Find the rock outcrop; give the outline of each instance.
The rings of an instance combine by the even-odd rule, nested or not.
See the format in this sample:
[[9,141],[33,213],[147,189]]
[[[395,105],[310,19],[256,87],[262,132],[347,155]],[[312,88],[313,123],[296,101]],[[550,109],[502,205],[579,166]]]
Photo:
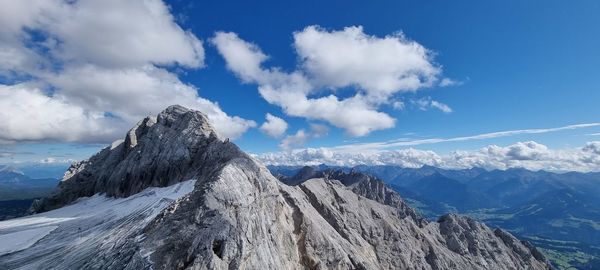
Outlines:
[[[32,208],[33,212],[42,212],[57,208],[69,203],[80,197],[89,196],[98,193],[105,193],[110,196],[125,197],[138,192],[150,186],[167,186],[185,180],[194,178],[202,174],[204,169],[211,169],[222,155],[225,160],[231,152],[239,152],[236,146],[222,141],[209,123],[205,115],[179,106],[171,106],[162,112],[156,117],[147,117],[135,125],[127,134],[124,140],[119,140],[90,158],[72,165],[65,174],[56,191],[49,197],[35,203]],[[215,157],[206,157],[207,152]],[[214,160],[206,162],[209,158]]]
[[298,185],[310,179],[317,178],[321,178],[335,180],[348,187],[355,193],[361,196],[378,202],[382,204],[391,206],[398,210],[398,214],[403,218],[410,217],[418,224],[424,224],[424,218],[418,214],[403,201],[399,194],[390,188],[381,180],[373,176],[363,173],[355,171],[346,172],[338,169],[326,169],[320,171],[310,166],[305,166],[294,175],[290,177],[280,176],[279,180],[289,185]]
[[150,187],[167,186],[190,179],[196,180],[193,191],[171,203],[141,229],[113,228],[121,233],[119,241],[91,246],[95,251],[71,260],[52,259],[53,252],[64,254],[76,248],[46,247],[40,241],[27,249],[0,257],[0,265],[21,260],[34,250],[37,255],[28,257],[28,264],[43,260],[48,268],[151,269],[550,269],[548,262],[530,245],[519,241],[504,231],[493,231],[484,225],[470,219],[453,215],[444,216],[437,222],[426,222],[404,203],[400,197],[379,180],[365,175],[331,174],[313,175],[289,185],[277,180],[265,167],[231,143],[218,137],[202,113],[173,105],[159,114],[157,118],[146,118],[130,131],[123,142],[107,148],[88,160],[76,164],[70,169],[54,194],[33,206],[36,212],[48,211],[76,201],[80,197],[101,193],[116,197],[126,197]]

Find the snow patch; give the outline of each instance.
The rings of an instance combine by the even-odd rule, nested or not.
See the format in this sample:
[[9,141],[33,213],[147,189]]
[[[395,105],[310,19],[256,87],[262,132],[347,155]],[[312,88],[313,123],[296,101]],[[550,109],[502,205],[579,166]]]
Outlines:
[[112,143],[110,147],[110,150],[112,150],[116,148],[124,142],[124,140],[122,139],[118,139],[113,142]]
[[[58,209],[30,216],[0,222],[0,256],[4,257],[0,265],[0,270],[4,267],[24,269],[35,269],[52,262],[60,263],[60,257],[69,254],[69,250],[76,249],[85,256],[95,256],[95,252],[102,248],[105,243],[114,243],[120,240],[141,235],[144,227],[167,207],[194,190],[196,180],[190,180],[165,187],[152,187],[126,198],[113,198],[98,194],[91,197],[81,198],[72,204]],[[35,254],[47,254],[42,257]],[[24,266],[23,259],[28,262]]]
[[2,255],[22,250],[28,248],[42,238],[47,235],[59,226],[48,226],[44,227],[15,232],[3,235],[0,235],[0,243],[4,243],[0,247],[0,255]]

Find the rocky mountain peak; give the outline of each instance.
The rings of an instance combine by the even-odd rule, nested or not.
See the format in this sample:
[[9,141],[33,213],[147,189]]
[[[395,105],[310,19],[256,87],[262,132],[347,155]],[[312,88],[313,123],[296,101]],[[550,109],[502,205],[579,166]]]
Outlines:
[[222,140],[203,113],[177,105],[173,105],[167,108],[155,117],[149,116],[138,122],[132,129],[128,131],[124,139],[115,142],[87,160],[74,163],[67,171],[60,184],[50,197],[35,202],[32,208],[32,212],[42,212],[62,206],[75,200],[80,197],[86,197],[98,193],[105,193],[110,196],[125,197],[138,192],[150,186],[162,187],[193,178],[203,166],[193,167],[199,160],[206,161],[207,157],[202,157],[208,149],[225,155],[233,153],[240,155],[244,154],[234,145]]
[[[59,218],[45,227],[51,231],[40,241],[26,248],[1,256],[0,268],[20,268],[91,269],[507,269],[551,269],[549,265],[532,246],[517,241],[509,234],[501,231],[496,233],[481,223],[454,215],[444,217],[438,222],[426,222],[401,200],[400,196],[375,177],[355,172],[316,171],[306,168],[291,186],[278,180],[264,166],[231,143],[218,137],[203,114],[177,106],[171,106],[154,118],[149,117],[139,122],[126,136],[122,142],[111,145],[89,159],[73,165],[53,195],[33,205],[36,212],[50,211],[31,218],[47,215]],[[83,216],[71,217],[69,211],[60,211],[70,207],[95,211],[87,208],[86,197],[100,194],[109,202],[116,200],[129,205],[162,205],[159,209],[136,208],[130,212],[101,208],[100,219]],[[177,186],[188,180],[193,180],[193,189],[172,199],[153,196],[150,187]],[[114,216],[112,220],[103,219],[105,212]],[[10,227],[8,234],[20,229]],[[30,229],[25,220],[23,229]],[[65,208],[49,211],[68,204]]]
[[191,132],[196,135],[204,135],[205,137],[209,137],[213,136],[218,137],[217,133],[210,123],[206,115],[199,111],[188,109],[179,105],[172,105],[157,115],[157,123],[164,126],[180,132],[184,135],[188,134]]

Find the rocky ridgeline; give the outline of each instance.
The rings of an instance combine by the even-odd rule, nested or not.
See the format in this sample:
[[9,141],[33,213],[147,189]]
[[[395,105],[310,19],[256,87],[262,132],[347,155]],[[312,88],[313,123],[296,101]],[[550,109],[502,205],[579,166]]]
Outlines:
[[203,114],[178,106],[171,106],[162,112],[156,117],[147,117],[135,125],[127,134],[124,140],[118,140],[89,159],[73,164],[68,170],[53,195],[35,203],[32,208],[33,212],[42,212],[60,207],[75,200],[80,197],[89,196],[98,193],[105,193],[110,196],[125,197],[137,193],[150,186],[167,186],[185,180],[199,177],[208,170],[217,169],[221,158],[227,160],[239,152],[236,146],[222,141],[210,125],[207,118]]
[[[401,200],[399,195],[377,179],[361,174],[330,172],[321,173],[309,172],[287,184],[275,178],[264,166],[232,144],[218,136],[202,113],[172,105],[155,118],[149,117],[137,124],[127,135],[125,140],[103,150],[88,160],[73,165],[53,195],[33,205],[35,213],[51,210],[73,202],[81,197],[101,193],[116,197],[126,197],[152,186],[166,186],[189,179],[197,179],[194,190],[169,206],[141,230],[119,231],[123,236],[118,242],[98,244],[93,252],[83,253],[73,260],[50,260],[52,252],[41,253],[28,261],[45,260],[50,268],[195,269],[550,269],[549,264],[535,248],[502,230],[493,230],[471,219],[455,215],[442,216],[438,222],[426,222]],[[39,251],[45,248],[34,245]]]

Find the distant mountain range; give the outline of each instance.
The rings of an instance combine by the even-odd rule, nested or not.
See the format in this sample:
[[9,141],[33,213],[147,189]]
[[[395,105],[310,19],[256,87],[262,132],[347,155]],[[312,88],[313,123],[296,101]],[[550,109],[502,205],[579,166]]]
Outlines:
[[[56,187],[59,180],[55,178],[32,178],[19,169],[8,166],[0,166],[0,220],[2,220],[17,217],[24,215],[34,199],[46,196]],[[38,175],[43,175],[43,172],[38,172]]]
[[8,167],[4,167],[0,172],[0,199],[1,201],[17,199],[29,199],[42,197],[47,195],[58,184],[58,179],[54,178],[32,178],[20,171],[16,169]]
[[[583,269],[600,269],[600,194],[600,173],[581,173],[577,172],[555,173],[544,171],[531,171],[523,169],[494,170],[490,171],[479,168],[456,170],[450,170],[427,166],[419,168],[404,168],[396,166],[357,166],[352,168],[321,165],[311,168],[315,171],[335,169],[346,172],[361,172],[375,176],[383,180],[401,195],[403,199],[427,218],[434,219],[446,213],[460,213],[469,215],[485,222],[489,225],[504,228],[545,248],[559,268],[573,266]],[[271,173],[292,179],[310,171],[310,169],[292,166],[270,166]]]
[[415,269],[548,270],[553,268],[545,257],[531,242],[521,241],[505,230],[493,229],[471,218],[455,214],[447,214],[434,221],[427,221],[405,202],[399,194],[378,178],[361,172],[332,170],[318,171],[308,168],[296,177],[273,176],[268,169],[228,140],[218,135],[204,114],[178,106],[171,106],[155,117],[147,117],[131,129],[124,139],[105,148],[89,159],[72,164],[54,192],[32,204],[33,215],[0,222],[0,269]]

